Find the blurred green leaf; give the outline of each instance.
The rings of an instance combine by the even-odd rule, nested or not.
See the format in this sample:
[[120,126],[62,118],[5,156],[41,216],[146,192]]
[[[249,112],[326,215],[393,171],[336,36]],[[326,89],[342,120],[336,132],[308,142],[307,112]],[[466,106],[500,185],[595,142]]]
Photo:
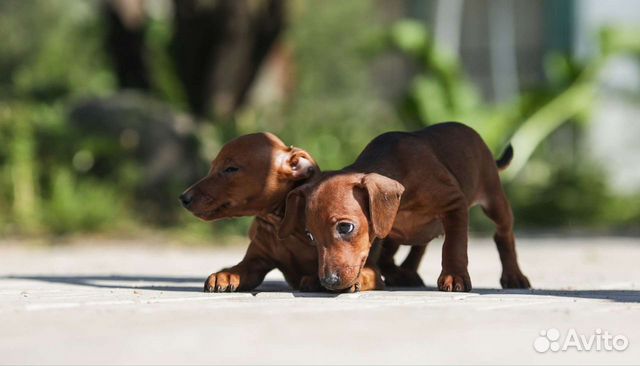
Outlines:
[[418,57],[424,54],[429,45],[429,36],[426,27],[422,24],[413,20],[402,20],[395,23],[390,30],[390,34],[391,42],[397,46],[401,50],[416,57]]

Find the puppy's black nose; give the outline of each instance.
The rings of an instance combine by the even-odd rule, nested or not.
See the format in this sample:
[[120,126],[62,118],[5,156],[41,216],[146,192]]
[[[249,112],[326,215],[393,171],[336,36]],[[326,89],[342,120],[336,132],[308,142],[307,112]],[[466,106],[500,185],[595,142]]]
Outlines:
[[321,279],[321,284],[325,287],[329,289],[335,289],[336,286],[340,284],[341,280],[338,274],[336,273],[330,273],[330,274]]
[[179,199],[183,206],[183,207],[188,208],[191,204],[193,201],[193,195],[191,192],[187,192],[180,195]]

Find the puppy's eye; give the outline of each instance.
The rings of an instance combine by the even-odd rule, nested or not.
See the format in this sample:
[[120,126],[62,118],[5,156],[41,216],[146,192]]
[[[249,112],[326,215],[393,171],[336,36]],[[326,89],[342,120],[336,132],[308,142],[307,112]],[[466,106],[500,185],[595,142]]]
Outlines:
[[305,231],[305,234],[308,239],[310,242],[314,242],[315,240],[314,236],[308,231]]
[[346,235],[352,233],[355,227],[352,223],[344,222],[340,222],[336,227],[337,232],[341,235]]
[[230,166],[228,167],[223,170],[223,172],[228,174],[229,173],[233,173],[239,170],[239,168],[232,166]]

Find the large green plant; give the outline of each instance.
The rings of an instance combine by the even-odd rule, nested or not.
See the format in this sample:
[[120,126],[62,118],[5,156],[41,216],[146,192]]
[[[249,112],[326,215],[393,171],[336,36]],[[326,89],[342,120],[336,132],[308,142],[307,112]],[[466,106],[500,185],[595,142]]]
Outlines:
[[505,172],[505,179],[512,179],[517,176],[540,144],[562,125],[572,120],[580,120],[588,113],[596,98],[597,78],[603,66],[611,56],[622,53],[640,53],[640,41],[637,30],[606,28],[600,32],[599,52],[582,64],[557,54],[549,55],[546,65],[548,83],[537,90],[527,92],[511,102],[495,106],[483,103],[478,93],[466,78],[457,58],[440,49],[424,25],[418,22],[406,20],[398,23],[391,29],[390,38],[392,44],[412,57],[421,67],[421,72],[416,76],[410,89],[406,103],[401,109],[406,119],[419,121],[424,125],[450,120],[463,121],[476,129],[495,152],[510,141],[517,152],[509,170]]
[[372,138],[381,133],[402,127],[392,107],[382,99],[376,90],[371,65],[374,58],[371,47],[379,38],[383,29],[380,24],[372,21],[377,15],[374,2],[363,0],[352,0],[332,3],[330,7],[321,2],[290,2],[291,21],[285,38],[286,46],[292,51],[295,68],[290,76],[294,79],[295,87],[289,99],[280,104],[254,108],[240,115],[238,119],[238,133],[245,133],[260,130],[268,130],[276,133],[288,143],[295,144],[309,150],[318,160],[323,169],[337,169],[353,161],[357,155]]
[[49,231],[64,232],[79,230],[91,230],[108,227],[121,217],[119,210],[121,203],[111,188],[100,182],[76,182],[82,178],[82,173],[74,169],[72,163],[77,137],[66,121],[67,105],[80,98],[106,94],[114,89],[115,82],[101,49],[101,25],[97,17],[97,3],[89,1],[16,1],[6,0],[0,2],[0,32],[3,40],[0,44],[0,204],[2,212],[0,231],[20,233],[36,233]]

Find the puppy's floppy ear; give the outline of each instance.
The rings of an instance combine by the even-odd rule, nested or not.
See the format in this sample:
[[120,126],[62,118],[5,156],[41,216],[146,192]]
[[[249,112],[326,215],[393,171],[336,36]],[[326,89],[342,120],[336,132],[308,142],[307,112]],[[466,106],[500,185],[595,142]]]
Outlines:
[[369,220],[375,236],[379,238],[383,238],[387,236],[391,230],[399,207],[402,195],[404,191],[404,186],[397,181],[376,173],[371,173],[365,175],[362,179],[360,186],[366,190],[368,194],[369,204]]
[[287,152],[287,156],[283,159],[281,168],[282,170],[288,178],[295,181],[310,178],[318,169],[316,162],[314,160],[309,153],[304,150],[293,147]]
[[285,213],[278,230],[278,236],[281,240],[292,235],[295,230],[297,225],[305,219],[304,214],[306,203],[306,191],[304,187],[298,187],[288,193],[285,206]]

